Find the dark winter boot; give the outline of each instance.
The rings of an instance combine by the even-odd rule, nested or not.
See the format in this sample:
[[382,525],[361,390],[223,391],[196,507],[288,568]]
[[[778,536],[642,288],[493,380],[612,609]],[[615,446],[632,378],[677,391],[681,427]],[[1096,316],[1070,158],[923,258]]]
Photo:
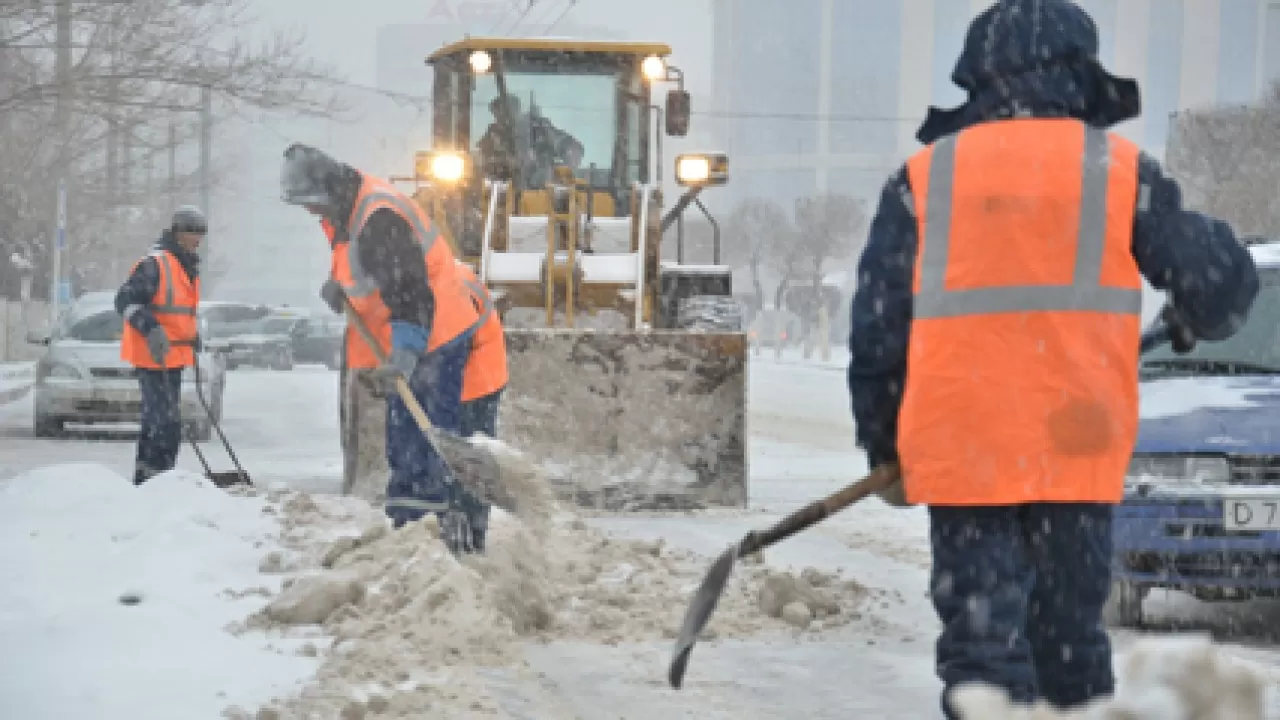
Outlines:
[[159,473],[144,463],[135,463],[135,473],[133,479],[133,485],[139,486]]
[[459,509],[452,509],[438,515],[441,531],[441,539],[453,555],[471,554],[478,551],[474,543],[474,536],[469,519],[466,513]]

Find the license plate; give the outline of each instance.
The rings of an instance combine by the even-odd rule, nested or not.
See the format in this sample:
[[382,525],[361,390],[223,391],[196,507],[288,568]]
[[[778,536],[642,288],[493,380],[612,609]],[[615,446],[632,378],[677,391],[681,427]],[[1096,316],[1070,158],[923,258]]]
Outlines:
[[99,390],[94,393],[94,399],[97,400],[110,403],[135,403],[140,401],[139,391],[131,390],[117,389],[119,390]]
[[1229,531],[1253,531],[1280,530],[1280,498],[1229,498],[1223,500],[1224,522],[1225,529]]

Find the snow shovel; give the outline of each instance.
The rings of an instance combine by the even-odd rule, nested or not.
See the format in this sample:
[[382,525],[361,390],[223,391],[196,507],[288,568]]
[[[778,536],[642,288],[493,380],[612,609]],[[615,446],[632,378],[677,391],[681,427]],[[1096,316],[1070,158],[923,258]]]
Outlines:
[[686,614],[676,642],[668,677],[670,685],[677,690],[681,687],[691,652],[698,637],[707,624],[725,588],[738,558],[751,555],[812,526],[873,493],[888,487],[900,477],[897,465],[886,465],[878,468],[862,479],[821,500],[816,501],[794,512],[764,531],[752,531],[721,554],[713,564],[694,595]]
[[193,365],[196,376],[195,382],[197,397],[212,427],[218,435],[225,450],[235,466],[236,471],[213,472],[201,451],[192,437],[188,436],[191,445],[202,465],[207,478],[220,488],[225,488],[238,484],[253,485],[252,481],[241,465],[230,444],[220,427],[220,423],[216,420],[204,395],[200,377],[198,353],[193,353]]
[[[484,503],[496,505],[516,515],[530,510],[523,506],[534,503],[547,484],[537,466],[516,450],[493,438],[467,439],[434,426],[417,400],[404,377],[395,377],[395,390],[418,426],[434,447],[454,477]],[[348,298],[344,296],[343,301],[349,324],[355,328],[380,363],[386,364],[387,355],[358,314]]]

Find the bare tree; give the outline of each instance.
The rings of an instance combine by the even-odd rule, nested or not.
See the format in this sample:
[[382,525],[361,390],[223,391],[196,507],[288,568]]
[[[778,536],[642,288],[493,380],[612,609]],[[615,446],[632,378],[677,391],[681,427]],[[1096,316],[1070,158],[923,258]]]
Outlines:
[[849,195],[835,194],[822,194],[799,200],[796,206],[796,230],[797,236],[794,250],[810,274],[811,287],[820,288],[828,261],[846,258],[854,254],[860,245],[861,233],[866,220],[865,206],[862,201]]
[[765,295],[761,273],[762,268],[770,259],[771,253],[775,248],[789,246],[794,233],[794,228],[783,207],[775,201],[763,198],[748,198],[738,204],[731,214],[726,224],[726,235],[733,240],[725,246],[725,260],[729,267],[750,269],[754,293],[753,310],[758,311],[762,308]]
[[[800,266],[808,272],[810,281],[809,288],[796,288],[791,296],[802,323],[802,331],[806,339],[813,338],[809,328],[821,317],[821,308],[831,306],[831,294],[822,286],[828,261],[849,257],[855,252],[866,215],[862,201],[848,195],[836,194],[821,194],[798,200],[796,204],[796,239],[794,251]],[[806,341],[804,352],[807,358],[813,347]]]
[[[125,207],[130,216],[157,217],[168,212],[157,201],[152,175],[171,153],[200,137],[203,92],[212,96],[214,117],[223,118],[247,108],[325,115],[343,111],[335,99],[333,73],[305,57],[301,36],[278,35],[252,46],[242,41],[252,23],[247,0],[196,1],[192,0],[75,0],[64,6],[70,13],[70,63],[64,75],[59,73],[58,3],[53,0],[10,0],[0,3],[0,175],[0,236],[45,237],[54,215],[55,185],[59,177],[67,179],[74,200],[69,209],[71,226],[87,230],[73,234],[79,257],[110,256],[122,250],[106,230]],[[40,280],[47,277],[51,247],[45,241],[33,250]],[[169,191],[185,192],[195,185],[189,171],[170,177]]]
[[1274,86],[1261,105],[1220,107],[1181,112],[1174,117],[1165,160],[1171,172],[1182,184],[1188,205],[1231,223],[1240,234],[1280,235],[1280,201],[1275,190],[1280,183],[1280,87]]

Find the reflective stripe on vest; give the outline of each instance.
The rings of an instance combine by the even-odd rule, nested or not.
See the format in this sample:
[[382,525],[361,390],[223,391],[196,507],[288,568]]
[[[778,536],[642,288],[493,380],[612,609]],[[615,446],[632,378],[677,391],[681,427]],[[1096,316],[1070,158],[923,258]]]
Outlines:
[[493,314],[494,310],[494,305],[491,301],[484,287],[477,281],[464,277],[462,281],[480,304],[480,312],[479,317],[474,326],[478,328],[483,326]]
[[425,258],[432,248],[435,241],[435,235],[431,226],[424,227],[415,209],[406,205],[407,200],[383,191],[371,191],[353,211],[348,231],[348,265],[350,269],[353,285],[347,292],[354,297],[364,297],[377,291],[377,285],[373,278],[364,271],[360,262],[358,248],[358,236],[374,210],[383,203],[389,204],[396,209],[414,233],[415,241],[422,250]]
[[164,300],[160,303],[147,306],[156,314],[196,316],[197,312],[196,307],[179,305],[175,303],[175,289],[173,279],[173,273],[182,271],[181,266],[175,269],[171,266],[179,263],[169,252],[162,250],[154,250],[147,254],[156,259],[159,273],[159,284],[158,293]]
[[918,319],[954,317],[981,314],[1045,311],[1087,311],[1139,315],[1141,308],[1141,290],[1101,286],[1100,280],[1106,243],[1110,145],[1106,131],[1091,127],[1085,130],[1082,189],[1073,284],[1063,286],[1025,285],[976,289],[946,290],[945,283],[951,235],[952,203],[955,182],[954,173],[957,136],[949,136],[934,144],[929,168],[928,193],[925,211],[925,235],[920,263],[920,285],[914,300],[914,317]]

